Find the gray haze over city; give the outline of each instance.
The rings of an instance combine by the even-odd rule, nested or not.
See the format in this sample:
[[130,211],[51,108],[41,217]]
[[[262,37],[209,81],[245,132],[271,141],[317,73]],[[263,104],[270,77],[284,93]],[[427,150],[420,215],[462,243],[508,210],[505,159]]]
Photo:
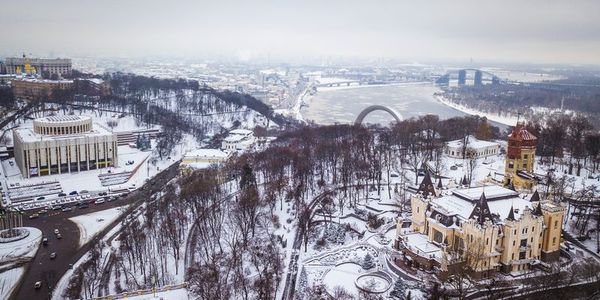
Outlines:
[[298,61],[328,56],[337,57],[389,58],[407,61],[430,61],[434,60],[465,61],[471,59],[478,61],[568,64],[600,64],[600,21],[597,16],[600,9],[600,1],[346,1],[96,1],[2,1],[3,16],[0,20],[0,54],[30,53],[43,56],[118,56],[131,57],[156,56],[181,57],[229,57],[244,60],[266,57],[273,59]]

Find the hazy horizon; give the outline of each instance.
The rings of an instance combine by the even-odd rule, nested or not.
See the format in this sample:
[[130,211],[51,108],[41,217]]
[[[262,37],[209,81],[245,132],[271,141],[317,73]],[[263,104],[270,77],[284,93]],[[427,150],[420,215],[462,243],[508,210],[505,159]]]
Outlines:
[[10,1],[1,3],[5,13],[0,20],[0,48],[4,55],[17,55],[27,53],[43,56],[91,56],[95,57],[128,56],[197,57],[210,56],[229,57],[245,60],[267,57],[280,60],[291,59],[298,60],[325,57],[340,57],[383,58],[407,61],[485,61],[552,64],[600,64],[600,19],[596,17],[600,9],[600,1],[500,1],[496,2],[470,1],[430,1],[426,3],[401,1],[364,2],[360,1],[294,1],[284,2],[227,0],[218,2],[172,1],[167,3],[158,1],[100,1],[96,2],[64,0],[50,1]]

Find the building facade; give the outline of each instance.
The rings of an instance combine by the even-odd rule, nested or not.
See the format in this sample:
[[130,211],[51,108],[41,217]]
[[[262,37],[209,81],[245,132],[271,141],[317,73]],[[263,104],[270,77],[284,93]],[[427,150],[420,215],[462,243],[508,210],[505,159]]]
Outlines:
[[11,81],[11,86],[15,97],[23,99],[32,100],[46,99],[50,98],[55,90],[70,90],[73,86],[73,80],[49,80],[33,78],[17,78],[12,80]]
[[6,73],[11,74],[23,74],[34,75],[32,74],[42,75],[46,73],[50,75],[56,74],[60,76],[71,75],[72,73],[72,64],[71,59],[67,59],[57,58],[53,59],[45,58],[31,58],[23,56],[24,57],[12,57],[6,58],[4,63],[5,65]]
[[533,175],[535,160],[535,155],[537,143],[537,138],[526,129],[523,123],[518,123],[513,129],[509,137],[508,142],[507,153],[505,163],[505,172],[504,185],[512,185],[516,188],[521,189],[532,189],[537,182],[535,176]]
[[116,135],[97,124],[93,123],[91,117],[81,116],[52,116],[34,120],[33,128],[19,128],[13,130],[14,150],[15,159],[23,177],[39,176],[83,171],[118,166],[118,148]]
[[[420,266],[426,265],[439,267],[442,272],[451,273],[465,266],[478,277],[491,276],[497,272],[509,273],[527,270],[538,264],[555,261],[559,259],[562,222],[565,211],[564,207],[551,203],[541,201],[529,201],[539,199],[536,193],[530,200],[521,198],[517,192],[498,186],[482,187],[456,190],[451,193],[438,196],[422,189],[411,199],[411,232],[402,232],[398,230],[396,247],[410,256],[412,261],[421,261]],[[411,245],[410,241],[424,240],[420,245]]]
[[228,136],[223,140],[221,149],[228,151],[243,151],[249,148],[253,144],[255,140],[253,132],[251,130],[241,129],[236,129],[229,132]]
[[451,141],[446,143],[445,153],[448,157],[461,159],[464,158],[482,158],[490,156],[497,155],[500,153],[500,144],[493,142],[480,140],[471,135],[469,135],[462,139]]

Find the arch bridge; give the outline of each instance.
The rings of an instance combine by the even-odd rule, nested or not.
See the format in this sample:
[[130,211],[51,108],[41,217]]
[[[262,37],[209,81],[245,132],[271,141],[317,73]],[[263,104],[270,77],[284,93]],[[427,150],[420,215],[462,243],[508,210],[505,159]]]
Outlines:
[[374,111],[384,111],[388,113],[394,118],[396,122],[401,122],[402,120],[402,115],[394,109],[386,106],[380,105],[371,105],[360,112],[356,119],[354,123],[356,125],[360,125],[368,114]]

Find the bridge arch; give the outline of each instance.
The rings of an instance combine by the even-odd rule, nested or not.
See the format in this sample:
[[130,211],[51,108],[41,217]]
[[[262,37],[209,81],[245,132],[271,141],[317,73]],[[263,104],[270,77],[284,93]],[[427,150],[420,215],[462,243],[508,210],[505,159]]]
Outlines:
[[396,121],[397,122],[401,122],[402,120],[402,115],[398,112],[392,108],[386,106],[380,105],[371,105],[360,112],[356,119],[354,124],[356,125],[360,125],[368,114],[374,111],[380,110],[389,113]]

